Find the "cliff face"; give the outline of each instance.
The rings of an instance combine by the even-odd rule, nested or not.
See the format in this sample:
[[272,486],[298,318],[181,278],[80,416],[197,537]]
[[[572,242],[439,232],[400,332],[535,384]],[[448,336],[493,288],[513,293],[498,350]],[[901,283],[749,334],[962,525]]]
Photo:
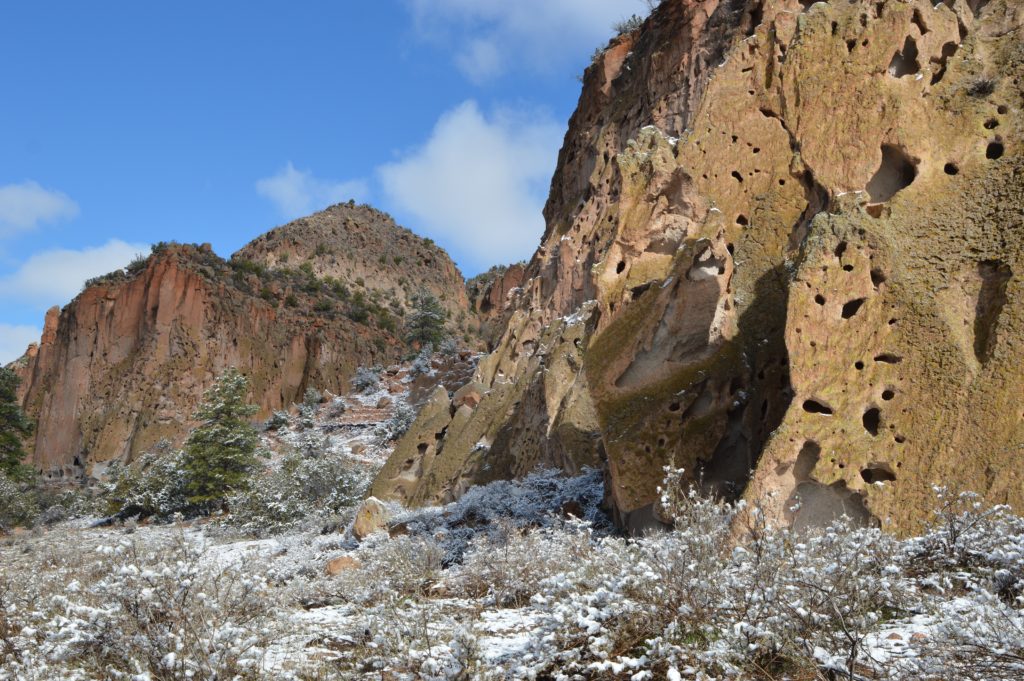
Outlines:
[[[402,307],[354,281],[351,288],[316,274],[310,267],[267,269],[240,257],[228,264],[205,247],[173,245],[159,247],[144,265],[96,281],[63,310],[50,310],[41,343],[14,365],[23,379],[21,390],[26,411],[38,422],[32,449],[34,466],[50,479],[102,474],[109,461],[133,457],[163,438],[179,441],[186,435],[192,413],[205,388],[225,369],[234,365],[250,378],[253,402],[261,407],[261,417],[301,399],[307,386],[344,393],[356,368],[396,360],[406,349],[399,339]],[[444,253],[429,249],[438,270],[423,283],[463,312],[464,288],[461,276]],[[402,260],[425,256],[426,248],[413,236],[406,246],[405,231],[380,222],[362,228],[393,244],[390,253]],[[377,286],[398,281],[409,269],[390,262],[378,269]],[[313,217],[312,221],[352,211],[352,206],[340,206]],[[299,267],[302,255],[293,251],[291,265]],[[263,247],[265,258],[280,257]],[[287,239],[289,226],[276,230]],[[302,224],[302,237],[312,237]]]
[[579,106],[571,120],[545,212],[548,229],[513,300],[505,333],[477,371],[483,397],[474,409],[448,404],[446,416],[418,423],[376,482],[374,494],[418,503],[455,497],[470,484],[548,464],[569,468],[601,460],[607,471],[609,501],[622,525],[640,528],[656,520],[655,502],[663,467],[672,461],[717,493],[761,499],[773,516],[799,526],[827,522],[840,512],[905,531],[921,521],[932,484],[978,489],[993,501],[1024,505],[1021,474],[1024,304],[1019,287],[1024,241],[1021,129],[1024,6],[1017,2],[841,2],[665,0],[639,32],[616,39],[587,71]]

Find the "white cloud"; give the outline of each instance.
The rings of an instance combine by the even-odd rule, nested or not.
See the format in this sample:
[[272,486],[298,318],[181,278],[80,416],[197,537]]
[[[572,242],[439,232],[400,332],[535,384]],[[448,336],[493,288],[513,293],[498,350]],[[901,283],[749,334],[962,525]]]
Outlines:
[[0,366],[3,366],[22,356],[30,343],[38,342],[41,336],[41,329],[30,326],[16,326],[0,323]]
[[141,244],[131,244],[115,239],[102,246],[85,248],[80,250],[58,249],[38,253],[31,256],[13,273],[0,277],[0,299],[45,308],[54,305],[66,303],[79,293],[85,280],[125,267],[136,255],[149,253],[149,246]]
[[562,128],[544,116],[506,110],[499,111],[487,119],[474,101],[467,101],[441,117],[425,145],[398,162],[380,167],[377,173],[391,205],[417,219],[416,228],[434,237],[465,267],[474,268],[526,258],[534,251],[543,232],[544,221],[541,213],[562,136]]
[[36,182],[29,180],[18,184],[0,185],[0,237],[7,237],[19,232],[34,230],[39,224],[76,217],[79,211],[78,205],[64,193],[44,188]]
[[367,182],[360,180],[341,182],[317,179],[310,171],[297,170],[289,161],[277,174],[257,181],[256,186],[258,193],[272,201],[285,219],[292,219],[310,214],[333,204],[353,199],[359,201],[365,200],[369,192]]
[[567,60],[589,56],[596,47],[603,46],[612,34],[612,24],[633,14],[646,14],[645,3],[639,0],[408,0],[416,28],[421,37],[439,44],[459,46],[454,59],[460,70],[473,81],[478,82],[495,77],[517,65],[525,65],[531,69],[544,71],[567,65]]

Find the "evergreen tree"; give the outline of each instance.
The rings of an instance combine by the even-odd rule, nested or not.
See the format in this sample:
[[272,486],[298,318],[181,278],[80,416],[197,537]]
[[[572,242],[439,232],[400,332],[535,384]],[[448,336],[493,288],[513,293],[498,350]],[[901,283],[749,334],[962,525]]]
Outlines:
[[423,294],[413,297],[414,310],[409,314],[406,329],[406,339],[408,343],[423,347],[429,344],[435,346],[439,345],[445,336],[445,328],[446,312],[440,303],[433,295]]
[[232,368],[224,372],[204,395],[204,400],[193,417],[202,422],[191,434],[186,442],[183,465],[188,477],[188,501],[208,511],[222,502],[232,493],[246,487],[250,471],[256,464],[256,452],[259,439],[257,430],[249,420],[258,410],[256,406],[247,404],[248,379],[236,369]]
[[22,439],[31,433],[32,424],[25,416],[17,400],[16,391],[21,379],[9,368],[0,367],[0,472],[13,479],[24,480],[31,477],[32,468],[23,464],[26,454],[22,445]]

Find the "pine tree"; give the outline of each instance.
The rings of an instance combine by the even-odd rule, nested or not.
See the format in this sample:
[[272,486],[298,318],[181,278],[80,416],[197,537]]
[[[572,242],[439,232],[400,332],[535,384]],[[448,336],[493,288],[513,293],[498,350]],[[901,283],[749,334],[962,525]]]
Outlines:
[[423,347],[429,344],[436,347],[444,339],[445,333],[444,327],[446,318],[446,313],[443,307],[435,297],[429,294],[416,295],[413,300],[414,310],[409,314],[406,331],[406,339],[408,343]]
[[248,379],[236,369],[232,368],[224,372],[204,395],[204,400],[193,417],[202,422],[191,434],[186,442],[183,466],[188,476],[189,502],[207,511],[222,503],[232,493],[247,486],[249,474],[256,464],[256,451],[259,439],[257,430],[249,420],[258,410],[256,406],[247,404]]
[[23,480],[31,476],[32,468],[23,464],[26,455],[21,440],[32,432],[32,424],[25,416],[18,402],[16,392],[20,379],[10,368],[0,367],[0,472],[13,479]]

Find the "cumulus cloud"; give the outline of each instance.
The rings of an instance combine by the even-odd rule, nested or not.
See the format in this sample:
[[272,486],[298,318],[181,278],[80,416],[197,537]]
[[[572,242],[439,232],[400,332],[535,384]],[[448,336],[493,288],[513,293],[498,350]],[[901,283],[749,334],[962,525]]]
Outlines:
[[0,323],[0,366],[3,366],[19,358],[25,351],[30,343],[38,342],[41,336],[41,329],[30,326],[19,326]]
[[398,161],[378,168],[379,179],[391,206],[415,218],[415,227],[434,237],[466,268],[470,270],[526,258],[533,252],[543,232],[542,207],[555,164],[563,129],[545,116],[501,109],[487,118],[474,101],[467,101],[442,116],[425,144]]
[[19,232],[30,231],[41,224],[76,217],[79,210],[78,205],[68,196],[61,192],[44,188],[36,182],[30,180],[17,184],[0,185],[0,237],[7,237]]
[[256,184],[257,192],[274,203],[283,217],[287,219],[292,219],[309,214],[333,204],[350,200],[364,201],[369,193],[367,182],[360,180],[341,182],[316,178],[311,172],[296,169],[289,161],[279,172],[272,176],[259,180]]
[[524,65],[536,70],[548,70],[566,65],[571,59],[590,54],[594,48],[603,45],[612,34],[612,24],[633,14],[645,14],[647,4],[638,0],[468,0],[408,0],[416,28],[421,37],[439,44],[458,46],[454,59],[457,66],[467,77],[478,83],[495,77],[517,65]]
[[32,305],[45,309],[49,306],[66,303],[79,293],[83,284],[87,279],[105,274],[128,265],[136,255],[148,253],[149,246],[142,244],[133,244],[114,239],[101,246],[84,248],[80,250],[60,249],[45,251],[32,255],[14,272],[0,277],[0,300]]

